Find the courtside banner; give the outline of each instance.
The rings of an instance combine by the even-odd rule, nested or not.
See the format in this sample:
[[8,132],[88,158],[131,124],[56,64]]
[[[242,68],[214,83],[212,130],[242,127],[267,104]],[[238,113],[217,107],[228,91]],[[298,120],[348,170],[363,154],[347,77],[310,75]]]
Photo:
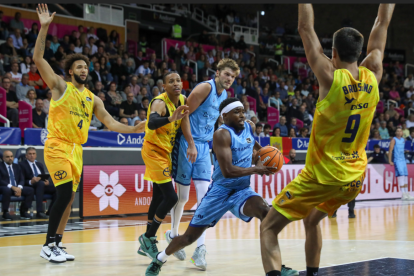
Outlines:
[[[143,179],[145,171],[145,166],[139,165],[135,166],[119,165],[114,166],[109,165],[107,166],[84,166],[83,174],[82,197],[81,203],[82,217],[129,214],[147,213],[152,197],[152,183]],[[366,200],[399,198],[402,196],[394,174],[394,167],[389,165],[376,164],[367,166],[366,177],[362,187],[362,192],[358,195],[357,200]],[[276,195],[294,179],[301,171],[305,165],[285,165],[279,172],[272,176],[265,176],[263,177],[256,175],[251,176],[251,187],[270,204]],[[191,184],[190,196],[184,210],[195,210],[197,206],[195,187]],[[409,191],[413,191],[414,173],[414,165],[408,164],[408,175]]]
[[[107,165],[91,166],[85,165],[83,168],[83,176],[81,189],[82,197],[81,203],[82,217],[86,217],[108,215],[132,214],[147,213],[152,199],[152,182],[144,180],[145,166],[141,165]],[[189,200],[185,206],[185,210],[195,210],[197,203],[196,193],[193,183],[191,186]]]

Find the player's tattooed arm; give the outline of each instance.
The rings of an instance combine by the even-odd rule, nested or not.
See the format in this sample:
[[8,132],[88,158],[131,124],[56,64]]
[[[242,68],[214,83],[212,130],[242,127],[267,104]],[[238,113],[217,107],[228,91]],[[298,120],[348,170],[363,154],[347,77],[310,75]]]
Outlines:
[[262,175],[266,174],[267,175],[272,174],[273,167],[264,167],[259,159],[255,167],[251,167],[245,168],[233,165],[232,159],[231,142],[231,137],[229,131],[225,129],[219,129],[214,133],[213,140],[213,150],[218,161],[223,175],[226,178],[233,178],[251,175],[256,174]]
[[52,98],[55,100],[59,99],[64,92],[66,88],[66,83],[60,76],[56,75],[51,67],[47,61],[43,57],[45,49],[46,38],[49,26],[53,19],[55,14],[50,15],[48,10],[47,5],[42,4],[41,6],[39,3],[37,10],[38,15],[41,27],[36,41],[33,55],[33,59],[42,77],[46,83],[48,87],[52,90]]

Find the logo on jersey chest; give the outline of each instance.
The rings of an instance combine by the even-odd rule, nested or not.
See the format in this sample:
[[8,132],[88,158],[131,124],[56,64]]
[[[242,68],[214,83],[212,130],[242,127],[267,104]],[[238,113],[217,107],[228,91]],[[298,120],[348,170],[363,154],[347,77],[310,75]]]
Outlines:
[[362,104],[352,105],[351,108],[351,110],[365,109],[368,108],[368,103],[364,103]]
[[86,97],[86,100],[90,102],[93,100],[89,97]]
[[250,137],[246,138],[247,143],[252,143],[252,141]]

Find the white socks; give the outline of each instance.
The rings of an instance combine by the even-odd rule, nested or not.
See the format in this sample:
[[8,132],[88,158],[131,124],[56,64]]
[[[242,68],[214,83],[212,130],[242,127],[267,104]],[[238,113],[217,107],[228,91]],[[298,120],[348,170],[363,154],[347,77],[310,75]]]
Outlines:
[[157,255],[157,257],[156,258],[160,261],[164,263],[166,262],[168,257],[170,256],[166,254],[165,251],[165,250],[161,252]]
[[[195,185],[197,197],[197,206],[199,206],[203,197],[204,197],[207,192],[210,182],[206,181],[198,180],[193,180],[193,181]],[[202,235],[198,238],[197,243],[197,247],[201,246],[201,245],[205,244],[206,231],[204,231]]]
[[402,193],[407,193],[408,191],[408,187],[400,187]]
[[173,238],[177,236],[178,236],[178,231],[180,222],[183,212],[185,204],[188,202],[190,189],[190,185],[186,186],[176,183],[178,200],[176,204],[171,210],[171,225],[172,225],[170,238]]

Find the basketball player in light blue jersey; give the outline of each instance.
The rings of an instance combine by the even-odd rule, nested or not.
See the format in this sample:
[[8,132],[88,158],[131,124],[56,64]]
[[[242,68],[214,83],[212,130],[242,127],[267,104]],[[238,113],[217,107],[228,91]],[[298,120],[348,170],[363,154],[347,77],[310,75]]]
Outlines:
[[397,179],[398,184],[400,187],[402,194],[402,200],[414,200],[414,197],[411,196],[408,191],[408,173],[407,166],[404,153],[405,153],[405,139],[401,136],[403,136],[403,132],[401,127],[397,127],[396,133],[396,137],[392,138],[389,148],[388,156],[389,158],[389,163],[395,167],[395,175]]
[[[228,210],[243,221],[248,222],[254,217],[263,220],[269,211],[269,207],[266,201],[250,187],[250,178],[252,174],[265,175],[273,174],[272,167],[265,167],[260,160],[260,156],[256,156],[253,150],[258,151],[261,147],[255,140],[253,134],[256,126],[250,121],[245,121],[243,104],[236,98],[228,98],[221,103],[219,110],[224,122],[214,134],[213,141],[214,163],[213,181],[197,209],[188,228],[182,236],[175,237],[164,251],[158,253],[146,270],[146,276],[158,275],[162,266],[170,255],[182,249],[196,241],[209,227],[213,227]],[[283,266],[282,271],[282,276],[299,275],[297,271]],[[255,167],[251,167],[252,163],[255,163]]]
[[[214,126],[219,116],[219,106],[227,97],[226,89],[229,89],[235,78],[240,72],[237,63],[231,59],[223,59],[218,63],[216,75],[214,79],[200,83],[193,89],[187,100],[187,105],[190,107],[189,124],[185,123],[180,126],[183,130],[187,128],[187,133],[191,133],[191,137],[184,137],[183,132],[178,132],[175,145],[172,154],[172,160],[173,164],[172,175],[177,187],[178,200],[171,212],[171,219],[172,229],[165,232],[165,236],[168,243],[170,243],[174,237],[178,236],[178,229],[185,205],[189,198],[191,179],[192,179],[196,189],[197,201],[198,206],[207,191],[210,184],[211,174],[211,160],[208,141],[213,140]],[[197,247],[191,258],[191,262],[200,269],[205,270],[207,265],[205,258],[206,251],[205,242],[205,232],[197,241]],[[184,250],[180,250],[173,255],[180,260],[184,260],[186,255]]]

